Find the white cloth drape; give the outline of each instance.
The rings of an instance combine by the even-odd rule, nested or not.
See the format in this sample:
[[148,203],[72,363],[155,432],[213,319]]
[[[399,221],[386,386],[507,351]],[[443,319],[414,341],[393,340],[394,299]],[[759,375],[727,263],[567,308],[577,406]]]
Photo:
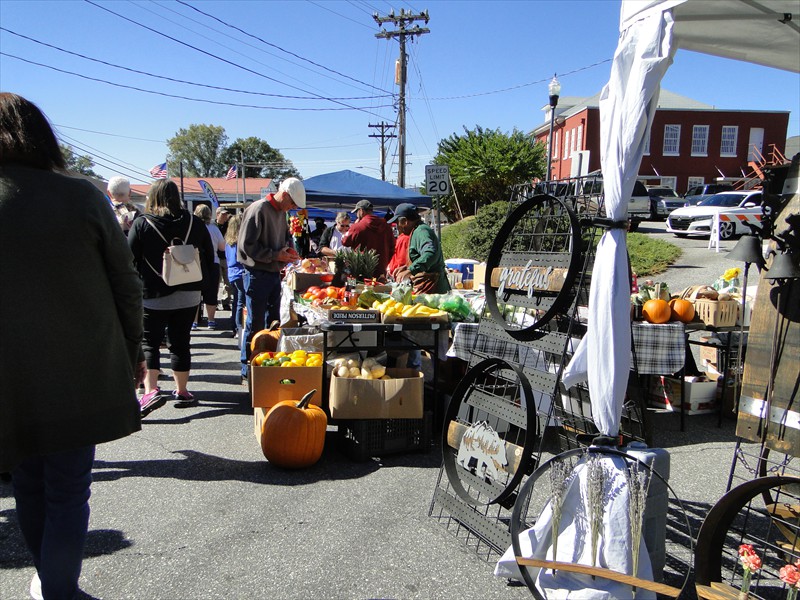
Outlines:
[[[621,33],[613,63],[609,82],[603,89],[600,100],[601,138],[601,166],[603,175],[606,216],[615,221],[626,220],[628,203],[631,196],[657,104],[661,80],[673,59],[672,36],[673,21],[670,10],[646,16]],[[606,435],[617,435],[630,367],[630,302],[626,234],[622,229],[613,229],[604,233],[597,248],[590,290],[588,330],[564,374],[563,381],[567,387],[588,379],[593,418],[599,431]]]

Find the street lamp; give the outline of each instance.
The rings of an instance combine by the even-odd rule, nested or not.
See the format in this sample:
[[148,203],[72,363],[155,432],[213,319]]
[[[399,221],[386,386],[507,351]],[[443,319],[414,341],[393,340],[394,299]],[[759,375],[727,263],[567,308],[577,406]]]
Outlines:
[[549,182],[551,178],[551,166],[553,150],[553,134],[555,114],[555,110],[558,103],[559,95],[561,90],[561,86],[555,74],[548,86],[550,113],[550,122],[548,144],[547,166],[546,175],[546,181]]

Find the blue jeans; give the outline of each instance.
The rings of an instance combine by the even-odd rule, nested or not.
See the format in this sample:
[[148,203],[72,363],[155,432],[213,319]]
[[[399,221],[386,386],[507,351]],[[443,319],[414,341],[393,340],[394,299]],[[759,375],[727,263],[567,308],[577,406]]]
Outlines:
[[31,553],[42,584],[42,590],[44,598],[72,599],[79,593],[78,582],[81,570],[85,542],[88,529],[90,488],[92,480],[91,470],[95,454],[95,446],[87,446],[76,450],[28,458],[12,471],[12,481],[16,503],[16,511],[21,531]]
[[241,353],[242,375],[247,376],[250,342],[254,334],[264,329],[267,324],[280,319],[280,302],[281,286],[280,273],[245,269],[244,276],[245,302],[247,310]]
[[229,286],[230,292],[232,317],[231,322],[233,331],[237,332],[241,330],[243,326],[242,320],[243,314],[243,309],[245,305],[245,298],[244,279],[240,278],[229,282]]

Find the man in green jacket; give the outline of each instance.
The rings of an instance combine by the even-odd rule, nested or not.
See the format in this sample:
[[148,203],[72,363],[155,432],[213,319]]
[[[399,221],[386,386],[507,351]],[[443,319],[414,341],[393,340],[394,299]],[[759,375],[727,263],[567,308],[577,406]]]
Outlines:
[[410,279],[414,287],[414,294],[427,293],[446,293],[451,290],[446,272],[446,268],[440,242],[432,228],[423,223],[414,205],[409,203],[402,203],[397,206],[394,217],[390,219],[389,223],[397,223],[398,232],[410,235],[409,251],[409,264],[398,269],[394,275],[396,281]]

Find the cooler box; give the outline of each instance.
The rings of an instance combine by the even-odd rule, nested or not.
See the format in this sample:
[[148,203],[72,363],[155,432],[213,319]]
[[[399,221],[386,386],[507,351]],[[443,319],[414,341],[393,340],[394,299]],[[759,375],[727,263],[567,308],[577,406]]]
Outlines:
[[469,259],[450,259],[445,261],[446,267],[457,271],[461,272],[462,276],[461,281],[473,279],[473,275],[474,265],[478,264],[480,261]]

